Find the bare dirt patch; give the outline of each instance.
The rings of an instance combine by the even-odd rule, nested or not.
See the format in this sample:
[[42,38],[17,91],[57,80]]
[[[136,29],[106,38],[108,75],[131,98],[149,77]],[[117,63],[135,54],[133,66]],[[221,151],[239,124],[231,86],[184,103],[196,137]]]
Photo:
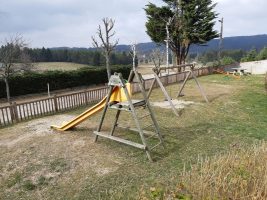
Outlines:
[[[82,184],[80,180],[84,180],[85,173],[91,178],[105,176],[116,171],[122,162],[119,156],[104,146],[94,143],[94,138],[92,132],[96,128],[97,124],[94,120],[85,122],[75,129],[67,132],[58,132],[50,129],[50,124],[60,124],[73,118],[75,115],[65,115],[63,114],[34,120],[16,125],[12,127],[1,129],[0,140],[0,152],[1,156],[0,169],[0,177],[2,189],[9,190],[10,196],[3,196],[7,199],[12,199],[12,194],[16,195],[23,191],[33,191],[36,197],[41,193],[46,193],[45,187],[56,185],[63,185],[67,182],[69,184],[76,180],[76,189],[78,189],[77,185]],[[24,199],[28,199],[32,193],[25,193]],[[0,193],[1,198],[1,190]]]
[[[172,99],[172,102],[175,107],[175,108],[179,109],[183,109],[188,106],[195,104],[196,104],[195,102],[191,101],[187,101],[174,99],[173,101]],[[155,102],[151,102],[152,105],[155,106],[162,108],[169,109],[171,109],[171,107],[168,101],[166,100],[167,101]]]

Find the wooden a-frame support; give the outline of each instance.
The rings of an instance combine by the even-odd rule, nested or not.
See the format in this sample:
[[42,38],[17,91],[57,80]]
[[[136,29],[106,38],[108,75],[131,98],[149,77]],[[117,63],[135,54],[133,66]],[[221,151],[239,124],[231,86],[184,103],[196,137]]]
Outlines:
[[173,112],[176,116],[179,116],[179,114],[177,110],[171,100],[171,98],[163,84],[160,79],[159,75],[160,75],[162,70],[171,69],[177,69],[183,67],[190,67],[190,70],[187,70],[187,75],[178,93],[177,97],[181,96],[181,94],[184,88],[186,83],[190,77],[191,74],[196,83],[201,94],[207,103],[209,102],[205,93],[196,77],[193,72],[193,69],[194,65],[192,64],[186,64],[182,65],[167,67],[154,67],[153,69],[154,79],[147,94],[148,99],[150,97],[154,87],[155,83],[157,83],[161,89]]
[[181,96],[183,90],[187,82],[190,77],[191,74],[196,83],[201,94],[207,103],[209,103],[209,101],[204,91],[196,77],[191,67],[190,70],[185,71],[187,72],[187,75],[181,86],[179,91],[177,95],[177,98]]
[[[104,108],[97,131],[94,131],[95,137],[95,142],[97,141],[99,136],[106,138],[135,147],[141,149],[145,151],[148,158],[151,162],[153,160],[150,153],[153,149],[160,145],[164,146],[163,139],[159,130],[159,127],[148,99],[144,88],[143,87],[140,75],[136,70],[132,70],[128,81],[131,82],[135,76],[139,86],[144,99],[140,100],[135,100],[131,99],[129,92],[127,89],[126,84],[121,75],[116,73],[110,77],[109,85],[109,90]],[[139,133],[140,138],[142,143],[139,143],[124,139],[120,137],[114,135],[116,128],[121,128],[130,130]],[[106,114],[108,108],[116,109],[117,111],[114,123],[111,129],[110,133],[101,132],[102,127]],[[125,127],[121,126],[118,122],[121,111],[125,111],[130,112],[134,120],[136,128]],[[118,87],[123,88],[127,101],[123,102],[110,102],[110,100],[114,87]],[[142,116],[138,117],[136,110],[134,110],[138,107],[143,107],[148,109],[148,113]],[[150,117],[152,122],[146,127],[141,126],[140,120],[142,120],[146,117]],[[157,144],[151,147],[148,144],[148,140],[156,137],[159,141]],[[143,130],[148,127],[154,127],[155,132]]]

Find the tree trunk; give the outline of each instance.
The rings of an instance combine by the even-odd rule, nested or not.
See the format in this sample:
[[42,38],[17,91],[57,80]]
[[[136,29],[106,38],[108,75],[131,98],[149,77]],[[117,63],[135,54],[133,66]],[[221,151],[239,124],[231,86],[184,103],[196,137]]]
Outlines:
[[[181,51],[177,51],[175,52],[176,58],[176,63],[177,67],[179,65],[181,65],[180,52]],[[181,67],[179,67],[177,71],[180,72],[181,72]]]
[[6,85],[6,91],[7,101],[10,102],[10,92],[8,79],[7,79],[5,76],[4,81]]
[[111,76],[110,62],[110,60],[109,55],[107,54],[105,55],[106,59],[106,67],[107,71],[108,79],[109,80]]

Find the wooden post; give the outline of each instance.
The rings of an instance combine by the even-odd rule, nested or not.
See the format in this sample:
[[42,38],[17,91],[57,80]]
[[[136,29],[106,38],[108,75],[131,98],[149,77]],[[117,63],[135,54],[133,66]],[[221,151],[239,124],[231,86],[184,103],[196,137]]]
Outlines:
[[174,114],[179,117],[179,114],[176,109],[172,102],[170,97],[166,90],[157,74],[154,72],[155,79],[159,85],[159,86],[161,89],[165,97],[168,101],[171,107],[171,110],[172,108]]
[[185,72],[184,73],[183,71],[184,75],[186,75],[186,76],[183,81],[182,86],[181,86],[177,95],[177,98],[181,96],[182,91],[184,88],[186,83],[189,78],[190,74],[191,76],[192,71],[187,72],[189,73]]
[[192,75],[198,87],[201,94],[207,103],[209,103],[209,101],[205,93],[197,79],[194,74],[193,72]]
[[168,73],[165,77],[165,85],[168,86],[168,81],[169,83],[168,78],[169,78],[168,75]]
[[18,122],[18,113],[17,109],[16,102],[12,102],[14,103],[10,103],[10,111],[11,117],[12,123],[13,121]]
[[58,96],[54,95],[53,100],[54,100],[55,112],[58,112],[58,108],[57,97]]

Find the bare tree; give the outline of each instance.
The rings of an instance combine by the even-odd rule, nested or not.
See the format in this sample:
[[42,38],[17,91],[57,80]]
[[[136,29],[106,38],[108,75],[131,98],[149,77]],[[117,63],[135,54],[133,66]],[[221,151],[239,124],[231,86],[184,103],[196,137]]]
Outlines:
[[114,50],[118,43],[118,40],[117,40],[113,43],[111,42],[111,38],[115,35],[115,31],[113,31],[115,20],[114,20],[110,18],[103,18],[102,20],[104,25],[103,29],[100,24],[97,31],[97,34],[100,40],[100,43],[98,42],[94,36],[92,36],[92,39],[94,47],[101,49],[102,52],[105,57],[106,61],[106,66],[108,78],[109,79],[111,75],[110,62],[110,56],[112,51]]
[[153,50],[151,54],[152,55],[150,55],[155,67],[158,68],[160,67],[164,58],[164,54],[161,52],[159,48],[157,48]]
[[16,73],[22,72],[28,70],[31,66],[30,57],[23,52],[23,49],[27,46],[25,42],[25,41],[21,35],[14,35],[16,36],[12,36],[8,39],[6,39],[0,49],[0,78],[4,80],[6,87],[6,89],[7,101],[10,102],[10,95],[9,80],[12,75]]
[[136,68],[138,64],[138,59],[137,54],[136,45],[135,42],[132,46],[131,44],[131,49],[130,54],[132,58],[132,62],[133,64],[132,63],[133,69],[137,69]]

